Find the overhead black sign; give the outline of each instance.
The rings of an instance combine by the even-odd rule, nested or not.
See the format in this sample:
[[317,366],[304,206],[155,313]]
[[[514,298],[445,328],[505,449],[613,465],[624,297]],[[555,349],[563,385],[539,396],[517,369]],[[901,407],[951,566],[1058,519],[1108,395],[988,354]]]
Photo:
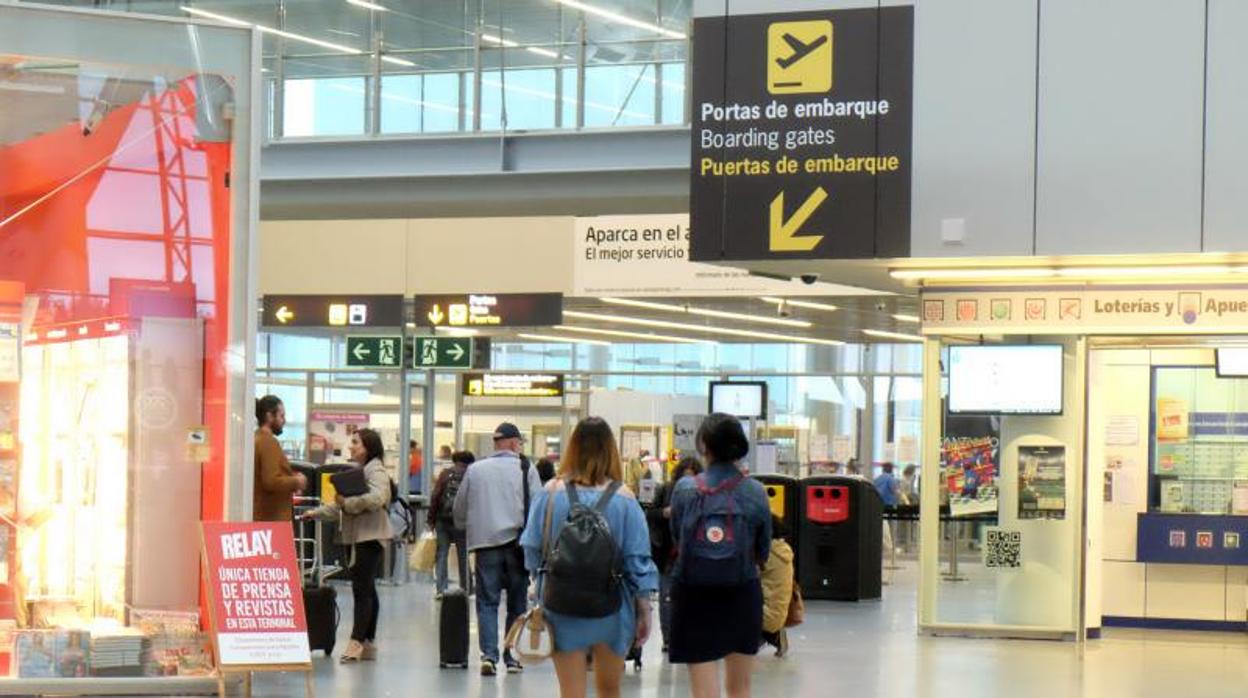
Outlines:
[[398,327],[404,324],[404,297],[400,295],[293,295],[271,296],[265,295],[262,301],[262,326],[269,328],[292,327]]
[[763,15],[721,16],[695,20],[693,70],[691,220],[691,258],[696,261],[896,257],[909,255],[912,105],[913,8],[908,6]]
[[479,294],[423,295],[415,297],[416,324],[427,326],[472,327],[534,326],[554,326],[562,323],[562,293],[540,293],[536,294]]

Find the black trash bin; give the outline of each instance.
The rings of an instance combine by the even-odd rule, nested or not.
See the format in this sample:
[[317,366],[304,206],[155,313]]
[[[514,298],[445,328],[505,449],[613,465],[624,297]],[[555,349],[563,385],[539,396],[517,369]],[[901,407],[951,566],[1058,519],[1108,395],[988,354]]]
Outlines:
[[882,501],[871,482],[861,478],[842,476],[816,476],[802,479],[800,489],[799,550],[798,557],[803,561],[797,572],[804,596],[808,598],[850,601],[880,598],[882,593]]
[[785,523],[789,533],[785,539],[793,549],[795,556],[795,571],[798,565],[797,552],[798,554],[799,507],[800,481],[790,476],[779,474],[759,474],[751,476],[762,484],[767,495],[771,512]]

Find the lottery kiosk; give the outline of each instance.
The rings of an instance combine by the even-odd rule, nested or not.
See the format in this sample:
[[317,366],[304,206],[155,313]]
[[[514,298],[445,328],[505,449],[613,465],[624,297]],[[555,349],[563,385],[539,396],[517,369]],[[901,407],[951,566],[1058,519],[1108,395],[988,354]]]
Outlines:
[[[1084,640],[1113,627],[1243,631],[1248,613],[1248,331],[1248,289],[1227,277],[1222,283],[1158,286],[1153,282],[1083,283],[1033,288],[996,286],[964,287],[929,285],[922,290],[924,347],[924,460],[941,465],[923,472],[921,626],[925,633]],[[941,535],[941,516],[971,532],[974,545],[953,552]]]

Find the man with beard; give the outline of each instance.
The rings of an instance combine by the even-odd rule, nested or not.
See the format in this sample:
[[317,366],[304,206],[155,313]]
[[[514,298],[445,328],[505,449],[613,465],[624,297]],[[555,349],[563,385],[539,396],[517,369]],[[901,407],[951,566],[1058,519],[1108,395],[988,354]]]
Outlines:
[[286,421],[284,406],[280,399],[271,394],[256,400],[256,415],[258,426],[255,435],[253,513],[253,521],[293,521],[293,495],[307,488],[307,479],[303,474],[294,472],[276,437],[281,435]]

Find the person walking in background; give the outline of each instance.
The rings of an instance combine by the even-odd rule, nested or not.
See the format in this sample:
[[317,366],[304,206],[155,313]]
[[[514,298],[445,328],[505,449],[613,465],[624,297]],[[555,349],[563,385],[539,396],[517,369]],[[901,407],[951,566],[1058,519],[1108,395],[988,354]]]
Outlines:
[[253,508],[253,521],[293,521],[293,496],[307,489],[308,483],[304,474],[294,472],[287,457],[276,437],[282,434],[286,420],[284,406],[280,399],[272,395],[267,395],[256,400],[255,409],[257,428],[255,432]]
[[884,462],[881,467],[882,473],[874,479],[874,485],[882,500],[885,508],[894,509],[898,506],[901,492],[901,483],[894,474],[895,466],[890,462]]
[[[553,657],[562,698],[580,698],[587,695],[587,652],[592,654],[597,695],[606,698],[619,696],[625,658],[631,648],[643,646],[649,636],[651,625],[651,594],[658,589],[658,575],[651,558],[648,529],[640,506],[631,490],[622,487],[623,468],[612,428],[601,418],[589,418],[577,424],[562,460],[560,477],[550,482],[536,498],[522,539],[527,569],[537,577],[545,618],[551,627],[555,645]],[[561,536],[569,526],[569,536]]]
[[542,485],[544,486],[555,477],[556,473],[555,465],[553,461],[550,457],[542,457],[534,466],[538,473]]
[[409,440],[408,465],[409,489],[409,494],[418,494],[422,492],[421,474],[424,463],[421,445],[416,440]]
[[762,635],[763,641],[775,647],[777,657],[783,657],[788,651],[788,635],[785,629],[789,614],[789,608],[793,598],[794,582],[794,552],[785,539],[789,531],[781,518],[772,515],[772,538],[768,558],[762,569],[763,606]]
[[771,513],[763,485],[745,477],[738,463],[749,453],[749,441],[738,419],[718,412],[709,416],[699,429],[695,439],[706,466],[705,473],[677,482],[671,501],[671,524],[678,552],[672,590],[672,611],[669,661],[689,665],[693,698],[717,698],[721,693],[719,661],[725,662],[727,695],[733,698],[747,698],[750,693],[750,676],[762,631],[763,601],[759,567],[768,561],[771,544]]
[[[529,580],[519,539],[526,522],[532,494],[542,489],[537,472],[520,455],[524,437],[513,423],[504,422],[494,431],[493,438],[496,452],[491,457],[475,462],[466,472],[453,505],[455,527],[466,529],[468,549],[476,556],[476,603],[482,676],[496,675],[499,658],[499,608],[503,593],[507,596],[506,629],[527,610],[527,591]],[[508,673],[520,673],[524,668],[509,652],[503,657]]]
[[703,469],[700,460],[691,456],[686,456],[680,460],[672,471],[669,482],[663,485],[656,494],[654,505],[645,512],[650,534],[652,557],[660,575],[659,602],[659,615],[662,640],[662,652],[668,653],[671,634],[671,590],[676,549],[674,544],[670,522],[671,516],[671,498],[676,484],[685,478],[701,474]]
[[392,483],[384,465],[384,447],[377,431],[365,428],[352,435],[349,448],[352,462],[363,468],[367,484],[367,493],[346,497],[338,495],[334,503],[325,504],[303,515],[305,519],[337,520],[339,527],[340,542],[351,547],[349,569],[353,592],[354,612],[351,640],[340,658],[343,663],[375,659],[377,655],[376,636],[381,606],[376,587],[376,579],[381,567],[386,543],[393,538],[393,531],[387,511]]
[[442,470],[434,485],[427,517],[427,526],[436,532],[436,598],[440,600],[449,586],[448,556],[451,544],[455,545],[459,574],[459,584],[466,592],[470,592],[471,586],[468,574],[468,552],[465,529],[456,527],[454,519],[454,503],[468,468],[476,459],[472,452],[464,451],[451,454],[451,466]]

